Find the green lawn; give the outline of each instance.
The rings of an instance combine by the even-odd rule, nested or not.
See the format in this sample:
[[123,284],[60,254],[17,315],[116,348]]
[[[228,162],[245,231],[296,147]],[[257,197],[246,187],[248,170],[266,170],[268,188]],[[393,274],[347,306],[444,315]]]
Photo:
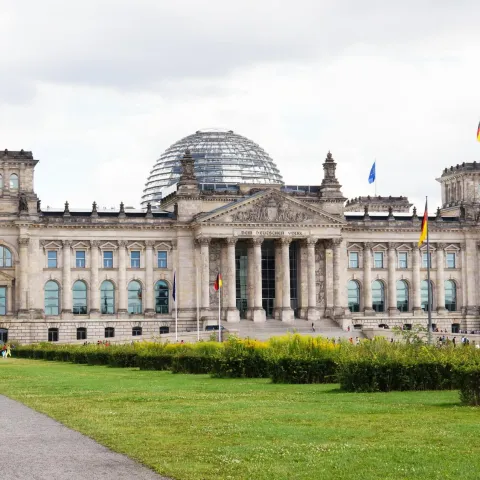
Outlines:
[[52,417],[115,450],[138,460],[165,475],[178,479],[343,479],[480,479],[480,410],[459,405],[458,391],[360,394],[339,392],[337,385],[273,385],[267,380],[233,380],[212,379],[208,376],[176,375],[166,372],[145,372],[132,369],[118,369],[39,361],[9,359],[0,361],[0,392]]

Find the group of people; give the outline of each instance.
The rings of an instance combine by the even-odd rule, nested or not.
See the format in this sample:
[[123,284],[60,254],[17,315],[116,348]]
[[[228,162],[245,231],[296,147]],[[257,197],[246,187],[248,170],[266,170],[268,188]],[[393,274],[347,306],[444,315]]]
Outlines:
[[9,355],[11,358],[11,348],[10,344],[6,343],[1,347],[2,349],[2,356],[5,360]]

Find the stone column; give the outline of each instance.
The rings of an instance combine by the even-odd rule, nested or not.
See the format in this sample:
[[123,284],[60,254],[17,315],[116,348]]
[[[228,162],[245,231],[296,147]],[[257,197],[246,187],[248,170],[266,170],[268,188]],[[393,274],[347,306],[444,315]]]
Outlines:
[[253,316],[252,318],[254,322],[262,322],[266,321],[266,313],[262,305],[262,265],[261,258],[262,260],[261,246],[263,242],[263,237],[256,237],[252,239],[253,245],[253,255],[254,261],[253,276],[254,298],[254,305]]
[[421,292],[420,269],[420,252],[417,241],[412,244],[412,279],[413,315],[419,315],[423,313],[421,306]]
[[208,315],[210,311],[210,299],[209,295],[210,283],[209,258],[209,250],[210,238],[204,237],[199,238],[200,248],[201,280],[201,304],[202,316]]
[[20,273],[20,313],[24,315],[27,314],[29,306],[28,305],[28,273],[29,269],[28,262],[28,248],[30,239],[28,237],[19,238],[19,243]]
[[364,315],[373,315],[374,313],[372,306],[372,282],[371,278],[372,260],[372,244],[368,242],[364,242],[363,259],[363,291]]
[[290,275],[290,262],[289,249],[291,242],[291,238],[282,238],[281,241],[282,274],[282,307],[280,320],[284,322],[290,323],[294,321],[294,313],[291,307]]
[[447,311],[445,307],[445,280],[444,276],[445,260],[445,251],[446,244],[438,243],[436,251],[436,289],[437,309],[437,313],[441,315],[446,313]]
[[307,320],[312,322],[316,321],[320,319],[320,313],[317,307],[316,288],[316,281],[315,270],[316,266],[315,257],[315,247],[318,239],[315,237],[310,237],[306,239],[307,251],[307,266],[308,288],[308,301]]
[[95,240],[91,242],[91,248],[90,252],[91,256],[90,263],[90,317],[94,316],[99,315],[100,311],[100,302],[99,279],[99,248],[100,242]]
[[335,317],[339,315],[343,317],[345,311],[345,307],[342,303],[341,292],[340,278],[341,266],[341,252],[340,247],[342,242],[342,238],[336,238],[332,239],[333,259],[333,282],[334,304],[334,313]]
[[387,296],[388,300],[388,311],[390,316],[394,316],[399,314],[397,303],[396,277],[396,252],[394,243],[390,242],[388,245],[388,292]]
[[476,272],[475,271],[477,263],[476,241],[471,238],[467,238],[465,243],[466,247],[465,254],[466,261],[465,261],[467,292],[467,308],[466,315],[478,315],[477,296],[477,289],[475,283]]
[[253,244],[249,243],[247,245],[247,311],[246,316],[248,320],[253,320],[253,314],[255,302],[254,299],[254,253]]
[[154,291],[153,278],[154,268],[153,247],[155,242],[152,240],[146,240],[145,245],[146,245],[145,266],[145,301],[146,301],[144,314],[148,317],[153,317],[155,313],[154,298]]
[[236,273],[235,252],[235,248],[237,240],[234,236],[226,239],[227,245],[227,279],[226,277],[227,301],[228,306],[226,318],[227,322],[239,322],[240,320],[239,311],[236,305]]
[[62,316],[67,317],[72,314],[72,298],[71,269],[71,246],[72,242],[69,240],[65,240],[61,243],[63,244],[62,255],[62,268],[63,266],[62,275],[62,301]]
[[12,290],[12,285],[10,282],[7,286],[7,290],[6,307],[6,314],[9,315],[13,315],[14,311],[13,299]]
[[118,316],[125,318],[128,314],[128,300],[127,296],[126,273],[127,264],[126,255],[126,251],[127,241],[123,240],[119,240],[118,243]]
[[334,305],[333,282],[333,253],[332,248],[333,246],[331,241],[327,240],[323,241],[324,247],[325,276],[324,292],[325,304],[325,316],[333,318],[334,316]]
[[275,297],[274,318],[280,321],[281,317],[281,313],[283,302],[283,281],[281,265],[282,265],[282,255],[281,244],[280,240],[276,240],[274,244],[275,246]]

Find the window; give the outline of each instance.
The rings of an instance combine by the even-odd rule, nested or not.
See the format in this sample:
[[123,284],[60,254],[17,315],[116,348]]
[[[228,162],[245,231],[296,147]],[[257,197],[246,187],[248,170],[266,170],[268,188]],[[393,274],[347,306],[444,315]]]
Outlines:
[[412,330],[412,324],[407,324],[409,323],[403,325],[403,329],[404,331],[408,331]]
[[457,310],[457,303],[456,286],[455,282],[451,280],[447,280],[446,282],[445,280],[445,308],[449,311],[453,312]]
[[385,312],[385,292],[384,285],[380,280],[375,280],[372,284],[372,307],[375,312]]
[[142,327],[138,326],[136,326],[132,328],[132,336],[141,336],[142,334]]
[[160,326],[159,331],[160,334],[168,334],[169,332],[169,327],[167,326]]
[[397,302],[397,309],[401,312],[407,312],[409,307],[408,302],[408,286],[407,282],[403,280],[399,280],[396,284]]
[[46,315],[59,315],[59,285],[54,281],[49,281],[45,284],[44,293],[44,307]]
[[110,280],[106,280],[102,282],[100,291],[101,295],[101,314],[113,314],[115,311],[115,289],[113,284]]
[[359,256],[358,252],[349,252],[349,268],[355,268],[355,269],[359,268]]
[[76,251],[76,268],[85,268],[86,264],[85,260],[86,256],[86,252],[84,251]]
[[87,315],[87,288],[86,284],[82,281],[76,281],[73,286],[73,307],[72,312],[76,315]]
[[157,267],[160,268],[167,268],[167,251],[158,251],[157,254]]
[[51,342],[58,342],[59,336],[59,332],[58,328],[49,328],[48,331],[48,341]]
[[[427,261],[427,252],[422,252],[422,268],[428,268]],[[429,265],[431,269],[432,267],[432,261],[431,253],[429,253],[428,255]]]
[[348,306],[351,312],[360,312],[360,287],[357,281],[352,280],[348,282]]
[[156,313],[163,314],[169,314],[169,290],[168,285],[165,281],[161,280],[155,284],[155,309]]
[[130,257],[131,255],[131,268],[140,268],[140,251],[132,251]]
[[452,269],[456,268],[456,254],[453,252],[447,252],[446,255],[446,267],[448,268],[452,268]]
[[114,327],[105,327],[105,338],[114,338],[115,336],[115,331]]
[[2,316],[7,314],[7,287],[3,286],[1,287],[0,288],[0,315],[2,315]]
[[103,254],[103,268],[113,268],[113,251],[104,251]]
[[460,331],[460,324],[456,323],[453,323],[451,326],[451,332],[453,333],[457,333],[457,335]]
[[3,189],[3,177],[0,173],[0,189]]
[[408,267],[408,253],[406,252],[399,252],[398,255],[398,268],[401,269],[407,269]]
[[1,246],[0,247],[0,267],[12,267],[12,255],[9,249],[5,247]]
[[48,251],[47,254],[47,264],[48,268],[57,268],[57,251]]
[[11,174],[10,177],[10,189],[13,190],[18,190],[19,186],[18,174]]
[[[424,279],[421,283],[421,307],[424,311],[428,311],[428,281]],[[432,284],[430,281],[430,304],[433,309],[433,293]]]
[[383,252],[374,252],[374,268],[383,268]]
[[7,343],[8,341],[8,329],[2,328],[0,328],[0,341],[4,343]]
[[133,314],[142,314],[142,287],[140,283],[134,280],[129,283],[128,288],[128,313]]
[[77,330],[77,340],[86,340],[87,338],[87,329],[84,327],[78,327]]

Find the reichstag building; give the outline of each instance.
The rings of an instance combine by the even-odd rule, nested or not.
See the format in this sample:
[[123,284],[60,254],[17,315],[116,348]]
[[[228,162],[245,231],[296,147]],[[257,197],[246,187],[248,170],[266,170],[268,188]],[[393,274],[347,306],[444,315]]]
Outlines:
[[37,161],[28,150],[0,152],[0,339],[20,342],[123,340],[147,338],[174,331],[175,307],[171,293],[175,274],[179,331],[196,330],[198,314],[203,324],[218,318],[219,296],[212,286],[219,271],[223,278],[220,301],[221,315],[225,323],[270,321],[334,323],[342,328],[391,327],[427,323],[427,261],[431,266],[432,315],[434,326],[448,332],[480,330],[479,252],[480,212],[480,169],[476,162],[457,164],[438,173],[443,206],[430,219],[430,259],[425,246],[417,248],[422,212],[417,212],[405,197],[359,197],[349,200],[344,198],[336,171],[336,162],[330,151],[323,162],[323,179],[319,165],[312,164],[312,178],[318,175],[317,185],[288,185],[269,155],[257,144],[233,132],[208,130],[189,135],[168,148],[152,167],[141,200],[142,210],[127,209],[122,203],[116,211],[98,208],[94,202],[90,211],[79,211],[65,203],[63,210],[43,209],[33,187]]

